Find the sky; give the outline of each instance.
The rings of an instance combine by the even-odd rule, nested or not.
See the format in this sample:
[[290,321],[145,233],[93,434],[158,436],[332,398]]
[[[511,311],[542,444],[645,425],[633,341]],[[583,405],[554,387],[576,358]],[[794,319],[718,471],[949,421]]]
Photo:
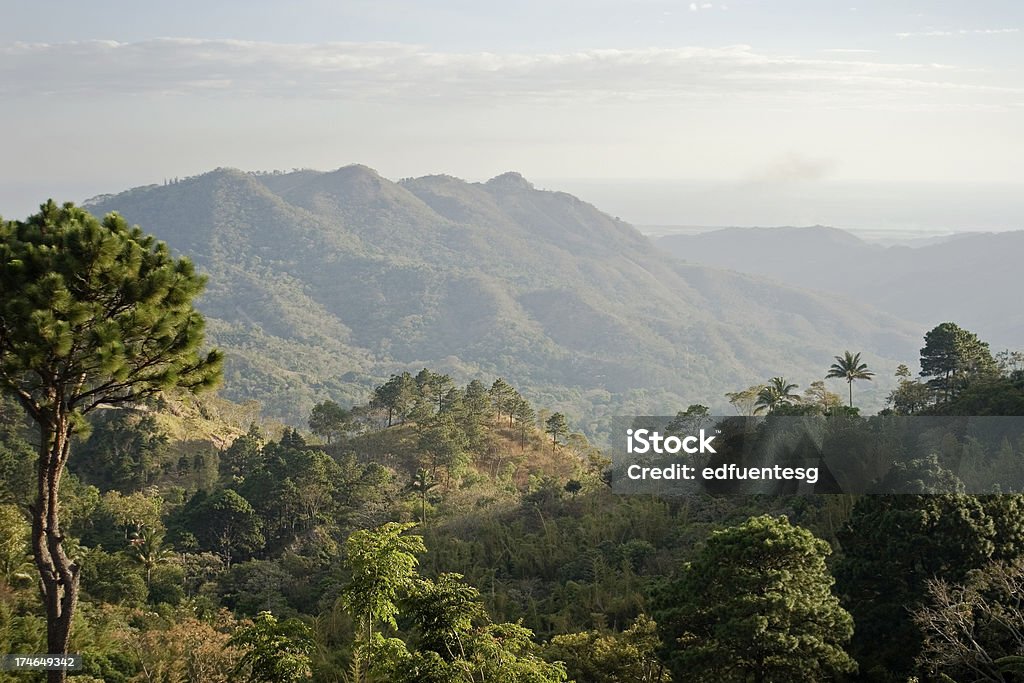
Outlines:
[[[928,186],[948,204],[962,195],[966,224],[987,209],[977,228],[1024,228],[1024,142],[1024,4],[1016,0],[844,0],[727,0],[723,2],[544,0],[509,2],[398,0],[194,2],[0,0],[0,154],[0,216],[22,218],[48,197],[76,200],[227,166],[250,170],[329,169],[360,162],[393,179],[439,172],[479,181],[512,169],[552,189],[577,189],[598,206],[637,223],[768,224],[779,221],[938,226],[950,212],[928,208]],[[889,198],[894,209],[849,219],[858,187],[914,186],[914,199]],[[1004,198],[983,208],[977,196]]]

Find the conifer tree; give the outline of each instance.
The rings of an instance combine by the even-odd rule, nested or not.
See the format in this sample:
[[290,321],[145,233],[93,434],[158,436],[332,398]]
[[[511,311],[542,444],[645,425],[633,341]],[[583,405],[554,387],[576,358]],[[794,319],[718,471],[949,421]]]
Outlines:
[[552,449],[554,450],[558,442],[558,439],[564,436],[568,433],[568,423],[564,414],[557,412],[549,417],[546,421],[546,429],[547,433],[551,434],[552,440]]
[[[40,431],[36,496],[31,511],[33,523],[33,551],[46,607],[48,648],[51,654],[66,654],[78,595],[80,567],[65,551],[59,501],[61,479],[71,451],[71,435],[84,425],[84,416],[100,406],[130,405],[175,386],[197,391],[213,386],[220,378],[222,356],[217,350],[201,354],[204,321],[191,304],[206,283],[187,259],[174,259],[167,246],[111,213],[101,221],[70,203],[59,206],[51,200],[25,221],[0,222],[0,386],[0,390],[17,398]],[[50,671],[49,681],[65,681],[65,671]]]

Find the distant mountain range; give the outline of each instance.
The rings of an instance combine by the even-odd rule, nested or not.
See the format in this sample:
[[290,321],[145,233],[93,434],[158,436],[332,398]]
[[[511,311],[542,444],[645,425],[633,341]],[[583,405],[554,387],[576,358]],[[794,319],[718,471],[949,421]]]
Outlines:
[[[590,428],[616,413],[675,411],[694,401],[725,408],[723,394],[779,374],[805,385],[823,375],[833,356],[847,349],[861,351],[881,375],[890,375],[897,362],[913,362],[925,329],[855,302],[669,257],[635,229],[568,194],[537,190],[517,173],[507,173],[480,184],[441,175],[391,182],[365,166],[347,166],[336,171],[257,175],[224,168],[163,186],[148,186],[90,200],[87,207],[98,215],[115,210],[192,258],[210,279],[200,307],[209,320],[209,337],[229,354],[224,394],[235,400],[257,399],[272,416],[301,421],[315,400],[364,401],[368,389],[392,372],[426,366],[463,378],[504,376],[544,405],[561,409]],[[877,405],[886,385],[883,379],[863,396]]]
[[1019,301],[1024,288],[1024,231],[993,233],[965,233],[917,246],[879,246],[835,228],[817,226],[804,228],[731,228],[689,235],[668,235],[654,240],[667,253],[695,264],[726,268],[743,273],[771,278],[779,282],[818,292],[835,293],[929,327],[944,321],[955,321],[991,343],[993,350],[1024,348],[1024,310]]

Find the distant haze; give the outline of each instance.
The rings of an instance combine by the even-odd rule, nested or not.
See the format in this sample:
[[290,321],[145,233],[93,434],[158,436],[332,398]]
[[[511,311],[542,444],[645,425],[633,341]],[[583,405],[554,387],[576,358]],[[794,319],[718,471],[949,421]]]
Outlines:
[[568,180],[538,180],[538,186],[567,191],[640,228],[643,232],[655,234],[673,232],[680,226],[797,226],[826,225],[851,230],[876,231],[880,233],[935,234],[958,232],[1024,230],[1024,184],[880,183],[856,183],[826,182],[764,184],[760,186],[739,183],[648,180]]

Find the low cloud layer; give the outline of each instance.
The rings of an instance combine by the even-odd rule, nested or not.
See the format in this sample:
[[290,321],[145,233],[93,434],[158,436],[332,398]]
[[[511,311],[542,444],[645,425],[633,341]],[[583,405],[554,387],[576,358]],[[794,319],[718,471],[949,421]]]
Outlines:
[[1020,29],[1016,28],[1000,28],[998,29],[971,29],[949,30],[933,30],[914,32],[902,32],[895,35],[902,39],[920,37],[944,37],[962,35],[998,35],[1019,33]]
[[893,63],[861,57],[818,59],[764,54],[748,46],[653,49],[612,49],[543,54],[443,53],[403,44],[383,43],[297,44],[168,38],[137,42],[89,41],[70,43],[18,43],[0,46],[0,93],[6,96],[45,95],[98,97],[127,94],[183,95],[188,94],[386,101],[412,99],[463,100],[512,96],[528,101],[681,98],[707,99],[753,95],[781,102],[808,96],[818,103],[863,106],[893,106],[902,102],[920,104],[922,96],[937,105],[968,99],[987,106],[1021,100],[1021,88],[972,82],[970,72],[945,65],[921,63]]

